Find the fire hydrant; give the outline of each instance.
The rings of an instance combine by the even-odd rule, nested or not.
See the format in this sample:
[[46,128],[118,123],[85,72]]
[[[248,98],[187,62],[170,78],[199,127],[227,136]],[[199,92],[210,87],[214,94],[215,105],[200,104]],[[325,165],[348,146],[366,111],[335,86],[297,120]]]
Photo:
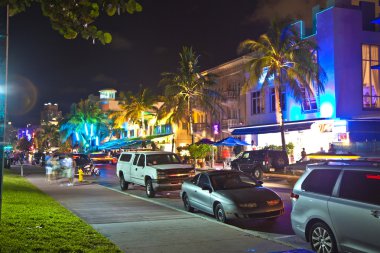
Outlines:
[[83,181],[83,177],[84,173],[82,169],[83,168],[79,168],[78,173],[78,181],[81,183]]

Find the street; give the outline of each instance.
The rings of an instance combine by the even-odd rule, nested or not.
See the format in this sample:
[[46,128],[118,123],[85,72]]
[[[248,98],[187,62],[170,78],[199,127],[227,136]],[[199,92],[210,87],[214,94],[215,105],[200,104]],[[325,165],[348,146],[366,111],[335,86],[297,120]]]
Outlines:
[[[285,177],[278,177],[268,174],[263,178],[264,186],[272,189],[281,197],[285,205],[285,214],[274,220],[267,220],[263,219],[255,220],[251,219],[247,220],[233,220],[229,222],[229,224],[249,232],[255,235],[259,232],[261,237],[278,240],[282,241],[295,246],[295,247],[309,249],[309,244],[296,237],[293,232],[290,221],[291,203],[290,199],[291,187]],[[157,204],[177,210],[183,210],[183,203],[179,196],[179,191],[174,191],[158,193],[155,198],[148,198],[145,193],[145,189],[140,186],[129,185],[129,189],[124,192],[120,190],[118,179],[115,173],[115,165],[107,164],[97,164],[96,166],[100,169],[101,173],[98,178],[88,177],[87,180],[95,181],[100,184],[113,190],[139,198]],[[213,216],[197,211],[196,214],[205,219],[215,220]]]

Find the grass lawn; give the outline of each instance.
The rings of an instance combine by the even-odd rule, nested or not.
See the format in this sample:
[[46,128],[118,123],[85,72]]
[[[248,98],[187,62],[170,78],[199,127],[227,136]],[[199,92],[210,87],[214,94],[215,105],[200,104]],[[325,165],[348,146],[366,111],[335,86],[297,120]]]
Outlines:
[[17,252],[121,252],[120,249],[79,218],[62,206],[52,198],[42,192],[24,178],[5,171],[4,177],[3,194],[3,203],[2,218],[0,224],[0,253]]

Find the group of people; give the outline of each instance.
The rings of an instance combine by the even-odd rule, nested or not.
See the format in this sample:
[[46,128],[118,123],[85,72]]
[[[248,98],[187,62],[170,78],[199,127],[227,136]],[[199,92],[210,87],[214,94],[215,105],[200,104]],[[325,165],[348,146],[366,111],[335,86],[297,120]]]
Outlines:
[[26,156],[24,152],[20,152],[10,151],[9,152],[5,152],[5,159],[6,157],[8,164],[9,162],[9,166],[11,165],[24,164],[26,159]]
[[[336,152],[336,150],[334,144],[330,144],[329,147],[328,151],[327,153],[330,154],[335,154]],[[306,155],[306,151],[305,148],[302,148],[301,154],[301,158],[305,158],[307,154]],[[326,153],[325,151],[323,148],[324,147],[321,147],[319,153]]]
[[49,183],[50,183],[54,180],[62,179],[67,179],[67,186],[73,186],[74,184],[74,179],[76,164],[75,160],[70,156],[69,155],[59,156],[55,156],[51,154],[47,154],[45,158],[46,160],[45,168],[46,170],[46,178]]

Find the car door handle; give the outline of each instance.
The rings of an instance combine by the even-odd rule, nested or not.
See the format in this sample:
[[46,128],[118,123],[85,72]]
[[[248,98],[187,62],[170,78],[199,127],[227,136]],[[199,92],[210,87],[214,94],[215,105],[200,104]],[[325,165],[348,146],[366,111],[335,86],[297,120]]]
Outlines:
[[371,210],[371,215],[375,217],[375,218],[379,218],[380,216],[380,211],[378,210]]
[[135,170],[136,172],[138,168],[136,166]]

